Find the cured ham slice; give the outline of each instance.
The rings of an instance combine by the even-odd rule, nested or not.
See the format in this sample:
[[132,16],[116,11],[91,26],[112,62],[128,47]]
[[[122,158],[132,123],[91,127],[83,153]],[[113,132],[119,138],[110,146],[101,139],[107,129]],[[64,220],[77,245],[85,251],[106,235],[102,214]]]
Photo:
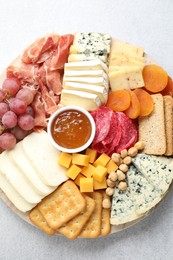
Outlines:
[[41,93],[38,92],[35,97],[32,103],[32,106],[34,110],[35,117],[34,121],[35,125],[35,127],[40,127],[45,128],[47,126],[46,119],[46,114],[43,102],[41,100]]

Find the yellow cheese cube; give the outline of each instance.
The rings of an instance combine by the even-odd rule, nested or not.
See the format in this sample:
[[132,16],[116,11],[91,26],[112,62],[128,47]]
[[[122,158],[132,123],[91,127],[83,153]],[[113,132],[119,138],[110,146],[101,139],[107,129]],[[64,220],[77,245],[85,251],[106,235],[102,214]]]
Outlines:
[[100,165],[99,165],[95,168],[94,172],[93,177],[96,181],[101,182],[103,181],[107,174],[107,168],[104,167]]
[[103,166],[107,166],[106,165],[111,158],[107,155],[104,153],[103,154],[99,156],[95,162],[93,164],[95,167],[99,165]]
[[95,168],[93,165],[89,164],[88,165],[88,166],[83,167],[83,169],[81,171],[82,174],[88,178],[92,177],[94,172]]
[[108,173],[116,171],[118,168],[117,164],[114,163],[113,160],[110,160],[107,164],[106,166],[107,170]]
[[94,162],[96,159],[97,155],[97,151],[89,148],[87,148],[86,151],[86,153],[84,154],[89,155],[90,159],[89,160],[90,163],[94,163]]
[[85,177],[80,173],[79,173],[74,182],[76,182],[74,183],[80,187],[80,179]]
[[83,192],[93,192],[93,178],[80,178],[80,191]]
[[88,166],[89,162],[89,155],[79,154],[76,153],[72,155],[72,164],[74,164],[84,166]]
[[58,163],[63,166],[67,168],[69,168],[72,158],[72,155],[64,152],[61,152],[60,156],[58,160]]
[[67,174],[67,176],[73,180],[74,180],[81,171],[81,168],[75,165],[72,165],[68,170],[66,174]]
[[107,187],[106,177],[105,177],[102,182],[99,182],[94,179],[93,181],[94,189],[95,190],[104,189],[108,188]]

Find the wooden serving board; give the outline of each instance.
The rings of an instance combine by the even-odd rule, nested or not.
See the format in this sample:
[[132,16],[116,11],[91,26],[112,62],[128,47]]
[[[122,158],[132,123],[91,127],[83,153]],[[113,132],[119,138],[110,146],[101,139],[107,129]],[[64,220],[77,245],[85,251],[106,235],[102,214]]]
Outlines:
[[[112,225],[111,228],[111,234],[114,233],[116,233],[128,228],[138,223],[142,220],[148,216],[158,208],[163,201],[166,196],[171,189],[173,185],[172,183],[168,191],[163,198],[157,205],[158,206],[154,207],[143,215],[143,216],[133,221],[129,222],[125,224],[117,225]],[[17,215],[22,219],[28,223],[32,225],[33,225],[29,219],[28,214],[29,213],[24,213],[18,210],[9,200],[0,188],[0,199],[2,199],[7,206]],[[154,61],[149,55],[145,54],[145,64],[148,64],[155,63]],[[21,56],[19,56],[14,60],[12,61],[10,65],[18,66],[20,63]],[[0,85],[1,87],[4,80],[6,77],[6,71],[4,71],[0,76]],[[59,233],[58,235],[60,235]]]

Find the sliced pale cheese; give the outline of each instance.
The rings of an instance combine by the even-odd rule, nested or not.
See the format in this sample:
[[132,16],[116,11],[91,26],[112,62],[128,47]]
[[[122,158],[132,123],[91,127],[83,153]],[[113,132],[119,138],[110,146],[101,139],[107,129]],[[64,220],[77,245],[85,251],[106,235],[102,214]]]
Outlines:
[[28,202],[21,196],[19,194],[13,187],[9,182],[4,175],[0,173],[0,188],[11,202],[12,202],[17,209],[23,212],[26,212],[32,209],[36,204],[32,204]]
[[16,166],[12,160],[10,160],[9,153],[9,151],[4,151],[0,156],[0,166],[1,164],[0,170],[1,174],[3,174],[16,191],[28,202],[32,204],[40,202],[42,198],[42,196],[37,193],[34,189],[33,187],[25,177],[18,167]]
[[68,178],[66,175],[66,169],[58,164],[58,158],[60,155],[60,151],[53,147],[49,139],[48,134],[44,131],[37,133],[33,133],[24,138],[22,142],[24,152],[32,166],[35,170],[44,184],[55,187],[59,186],[61,183],[65,182]]
[[99,59],[93,59],[95,60],[87,61],[81,61],[75,62],[65,63],[65,67],[64,69],[65,71],[70,70],[78,70],[76,71],[81,70],[104,70],[107,74],[108,72],[108,68],[106,64]]
[[27,157],[24,152],[23,148],[22,141],[18,143],[17,143],[15,147],[10,151],[9,152],[9,156],[10,158],[16,165],[21,171],[23,174],[28,180],[28,182],[32,184],[34,189],[35,190],[44,197],[45,196],[46,196],[52,192],[53,192],[54,188],[49,186],[45,185],[38,174],[36,169],[34,169],[32,165],[27,158]]
[[141,69],[140,69],[137,67],[131,67],[127,69],[126,68],[123,72],[122,70],[110,72],[109,74],[110,84],[112,91],[123,89],[132,89],[139,88],[144,86],[144,83]]
[[64,87],[66,89],[81,91],[83,91],[89,93],[98,95],[103,105],[104,104],[107,102],[108,94],[108,90],[107,92],[106,88],[100,86],[94,85],[84,84],[73,82],[65,82]]
[[63,89],[61,95],[61,104],[65,106],[76,105],[77,105],[89,111],[91,110],[95,110],[101,105],[101,101],[98,95],[85,92],[81,91],[77,91],[71,90]]
[[133,59],[121,57],[119,56],[117,56],[117,57],[111,60],[110,59],[109,67],[116,66],[116,67],[119,66],[127,66],[125,67],[133,66],[137,66],[141,69],[143,69],[144,65],[144,62],[137,61]]
[[124,42],[113,40],[111,45],[110,60],[114,54],[115,56],[115,53],[121,54],[125,54],[131,56],[142,57],[144,53],[144,48],[142,47],[131,45],[125,42]]
[[109,63],[113,62],[117,62],[117,58],[118,60],[121,59],[124,61],[122,62],[127,61],[131,61],[145,63],[145,57],[132,56],[125,53],[112,53],[112,55],[110,59],[109,58],[110,62]]
[[162,197],[161,198],[160,194],[150,182],[148,179],[146,179],[144,175],[132,165],[131,165],[127,173],[128,187],[129,185],[131,195],[135,204],[136,208],[136,212],[140,215],[145,213],[153,207],[160,201]]
[[105,74],[104,70],[65,70],[64,72],[64,76],[67,77],[87,77],[85,76],[90,77],[102,77],[106,80],[108,81],[108,77],[106,73]]
[[152,183],[156,190],[157,190],[162,194],[164,194],[168,189],[173,179],[173,159],[168,158],[163,156],[156,156],[152,155],[138,154],[137,156],[133,158],[133,163],[138,170]]
[[92,53],[88,54],[70,54],[68,58],[68,62],[75,62],[84,61],[88,61],[92,60],[99,59],[106,63],[107,61],[107,54],[105,55],[99,55]]
[[109,84],[107,80],[106,80],[102,77],[68,77],[64,76],[63,80],[63,84],[65,84],[67,82],[74,82],[88,84],[94,85],[101,86],[107,89],[108,91],[109,87]]

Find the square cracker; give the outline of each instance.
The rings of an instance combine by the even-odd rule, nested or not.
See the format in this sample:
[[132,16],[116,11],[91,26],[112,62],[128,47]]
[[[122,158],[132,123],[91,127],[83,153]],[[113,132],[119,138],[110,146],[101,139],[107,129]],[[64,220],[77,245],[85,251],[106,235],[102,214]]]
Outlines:
[[154,94],[152,96],[154,103],[154,109],[152,113],[148,116],[143,117],[139,117],[138,121],[139,123],[139,140],[144,142],[145,146],[143,152],[147,154],[159,155],[163,155],[166,151],[166,141],[165,126],[164,107],[163,96],[160,94]]
[[58,228],[58,232],[62,234],[68,238],[70,239],[74,239],[77,238],[81,231],[84,226],[90,217],[93,212],[95,208],[95,201],[91,198],[86,195],[84,195],[84,196],[86,200],[86,209],[74,218],[67,223],[62,226],[59,230]]
[[165,155],[169,156],[173,154],[173,101],[172,97],[167,95],[167,96],[162,97],[164,98],[164,104],[165,122],[166,140],[166,150]]
[[36,206],[35,209],[34,207],[30,213],[29,212],[29,217],[32,223],[33,223],[37,226],[43,231],[47,234],[49,235],[53,235],[57,232],[55,230],[50,227],[47,223],[45,219]]
[[102,194],[98,192],[94,192],[90,194],[90,198],[91,196],[94,200],[96,204],[95,209],[90,217],[88,221],[85,225],[80,234],[80,237],[85,238],[97,238],[100,234],[101,230],[101,226],[102,202]]
[[[102,208],[102,215],[101,228],[101,232],[100,236],[105,236],[109,234],[110,232],[111,227],[110,224],[110,209]],[[103,200],[108,198],[109,199],[111,198],[106,194],[105,190],[103,191],[102,192]]]
[[73,181],[69,180],[57,188],[54,192],[45,198],[38,204],[38,208],[50,227],[55,230],[56,230],[76,216],[84,210],[86,206],[86,202],[83,196],[80,192],[78,188],[74,183]]

